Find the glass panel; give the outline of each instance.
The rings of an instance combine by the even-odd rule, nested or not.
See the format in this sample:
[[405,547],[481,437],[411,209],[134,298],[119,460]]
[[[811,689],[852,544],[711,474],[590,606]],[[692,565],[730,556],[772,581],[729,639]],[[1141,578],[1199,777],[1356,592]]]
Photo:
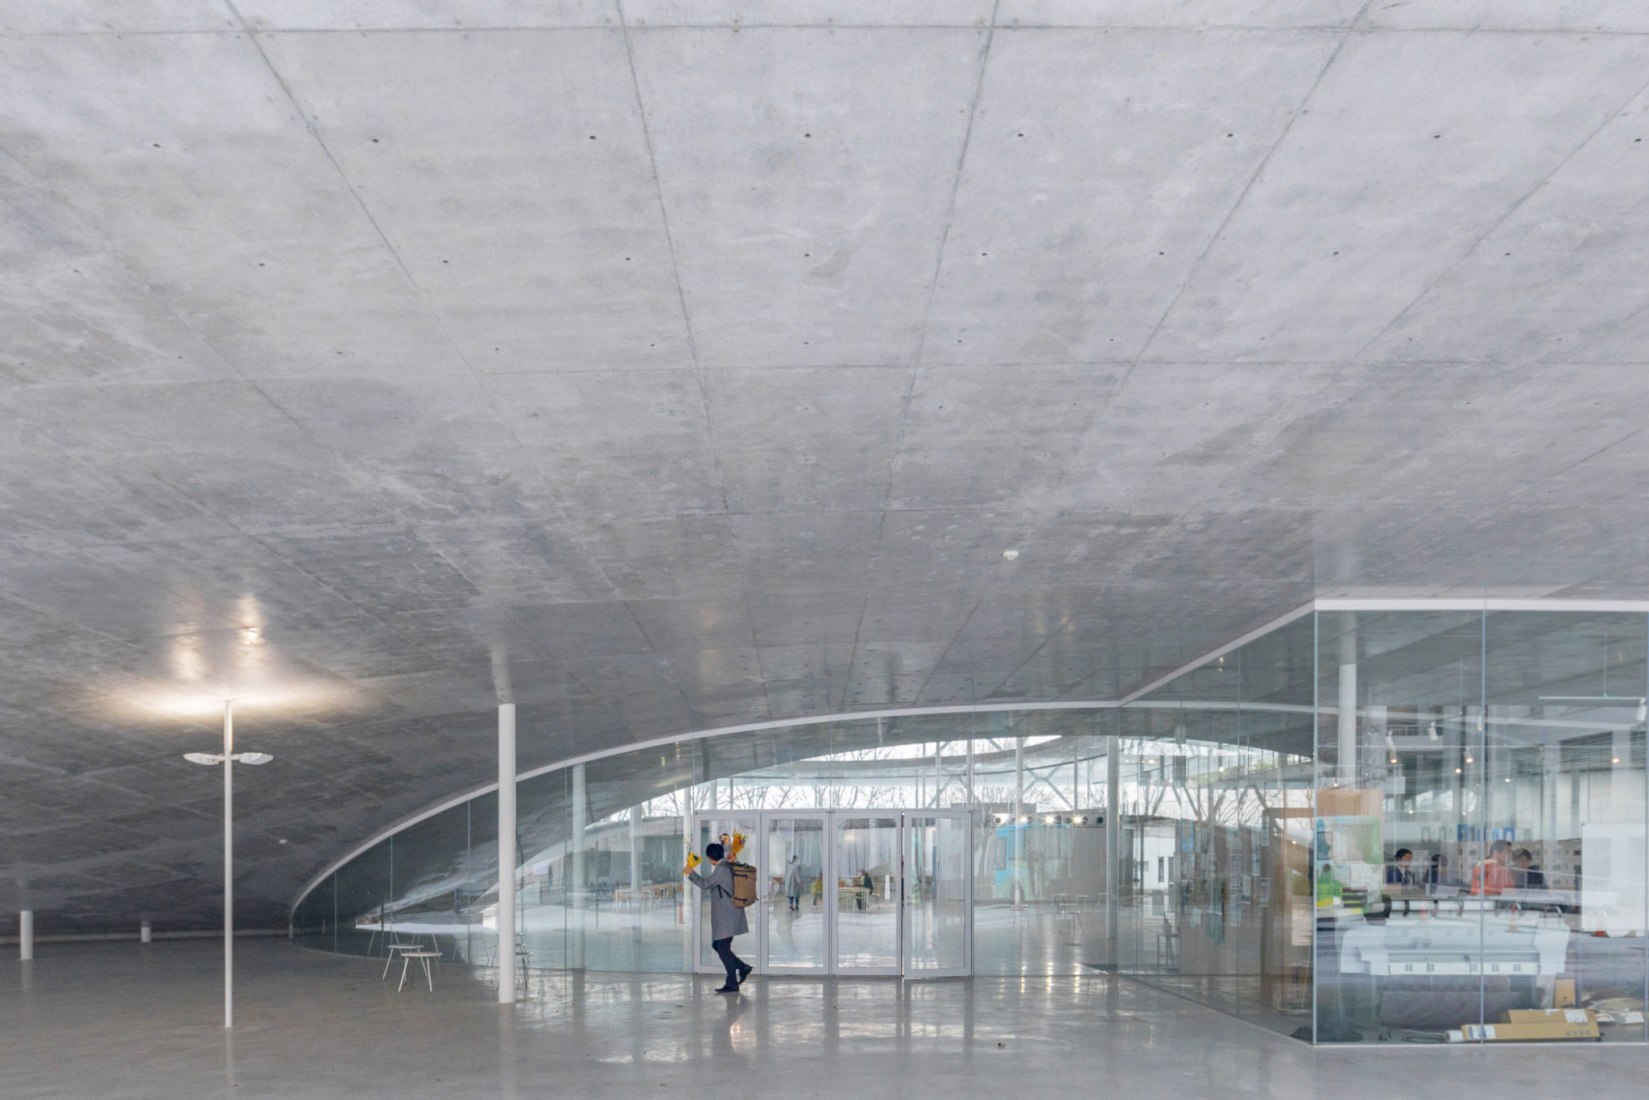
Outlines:
[[965,972],[968,961],[968,861],[971,854],[968,836],[968,818],[958,815],[932,816],[913,815],[906,818],[907,857],[905,868],[905,973],[915,975],[928,971]]
[[826,916],[823,887],[827,871],[825,855],[825,824],[822,818],[771,816],[766,821],[765,861],[761,869],[766,887],[765,911],[767,923],[765,967],[820,971],[827,965]]
[[[698,817],[697,822],[698,835],[692,850],[702,857],[709,843],[719,842],[732,858],[751,863],[756,859],[755,844],[749,839],[757,836],[757,814],[725,811]],[[710,898],[706,892],[686,883],[685,889],[696,895],[698,936],[697,968],[710,972],[721,972],[721,964],[711,946]],[[739,951],[741,945],[735,944],[735,952]],[[756,930],[753,920],[750,929]],[[747,911],[747,918],[753,915]]]
[[373,846],[337,871],[337,950],[342,953],[363,955],[382,952],[392,892],[390,877],[390,841],[384,840]]
[[898,886],[899,866],[899,821],[891,816],[850,816],[837,818],[833,866],[836,874],[837,918],[837,969],[897,972],[899,964]]
[[1309,878],[1308,842],[1311,834],[1314,622],[1308,616],[1203,664],[1119,712],[1121,752],[1117,815],[1124,851],[1120,875],[1117,967],[1152,984],[1284,1034],[1310,1036],[1311,960],[1314,915]]
[[1317,785],[1311,868],[1316,917],[1316,1041],[1443,1041],[1447,1032],[1478,1024],[1482,1019],[1485,904],[1467,894],[1469,878],[1488,846],[1483,824],[1482,615],[1464,612],[1326,613],[1319,615]]
[[1645,774],[1643,744],[1646,648],[1645,619],[1639,615],[1584,615],[1507,612],[1488,615],[1485,627],[1487,725],[1478,794],[1481,810],[1468,857],[1480,861],[1467,886],[1484,897],[1483,998],[1487,1024],[1574,1011],[1606,1041],[1642,1041],[1645,973]]

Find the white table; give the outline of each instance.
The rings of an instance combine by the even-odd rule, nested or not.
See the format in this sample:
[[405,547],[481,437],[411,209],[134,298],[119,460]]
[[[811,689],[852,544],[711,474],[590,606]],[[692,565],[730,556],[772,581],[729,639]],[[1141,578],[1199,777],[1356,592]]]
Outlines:
[[424,949],[405,950],[400,954],[403,961],[403,971],[398,988],[399,993],[404,987],[411,961],[417,959],[422,965],[430,992],[433,992],[433,982],[431,964],[430,960],[441,958],[441,952]]

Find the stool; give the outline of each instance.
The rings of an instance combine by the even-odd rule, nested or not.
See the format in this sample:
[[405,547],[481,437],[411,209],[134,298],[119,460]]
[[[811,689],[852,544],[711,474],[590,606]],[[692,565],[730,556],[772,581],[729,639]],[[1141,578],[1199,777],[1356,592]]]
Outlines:
[[416,950],[423,950],[422,945],[416,942],[408,942],[398,941],[386,944],[386,963],[381,977],[386,979],[389,970],[398,954]]
[[430,960],[439,958],[441,953],[437,951],[420,949],[403,951],[401,955],[403,962],[403,971],[397,992],[403,990],[411,960],[417,959],[421,964],[427,980],[430,992],[433,992],[433,980]]

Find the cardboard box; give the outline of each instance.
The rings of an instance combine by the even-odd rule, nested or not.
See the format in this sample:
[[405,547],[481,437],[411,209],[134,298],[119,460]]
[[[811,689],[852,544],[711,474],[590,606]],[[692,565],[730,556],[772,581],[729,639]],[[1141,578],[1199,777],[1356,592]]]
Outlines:
[[1556,1008],[1571,1007],[1577,1004],[1576,987],[1576,980],[1572,978],[1556,978],[1554,984],[1554,996],[1553,1003]]
[[1542,1023],[1555,1021],[1567,1023],[1586,1024],[1596,1024],[1598,1014],[1588,1009],[1566,1008],[1554,1008],[1552,1009],[1515,1009],[1506,1011],[1506,1023]]
[[1466,1025],[1457,1031],[1448,1031],[1449,1042],[1490,1042],[1503,1041],[1514,1042],[1598,1039],[1600,1035],[1597,1022],[1575,1023],[1554,1019],[1549,1021],[1482,1025]]

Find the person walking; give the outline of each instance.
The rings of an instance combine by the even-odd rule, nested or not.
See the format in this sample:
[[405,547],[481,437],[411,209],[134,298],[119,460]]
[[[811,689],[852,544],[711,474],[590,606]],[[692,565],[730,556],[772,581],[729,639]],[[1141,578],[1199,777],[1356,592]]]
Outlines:
[[710,898],[712,946],[725,968],[726,978],[724,985],[715,991],[721,993],[737,993],[741,982],[754,970],[733,952],[731,945],[733,937],[749,932],[745,911],[733,904],[734,883],[731,868],[723,861],[727,851],[721,843],[711,843],[705,847],[705,856],[711,865],[710,873],[701,875],[690,867],[684,871],[685,876],[699,889],[707,892]]
[[801,867],[798,856],[792,855],[789,859],[783,882],[790,912],[799,912],[799,898],[806,885],[807,877]]

